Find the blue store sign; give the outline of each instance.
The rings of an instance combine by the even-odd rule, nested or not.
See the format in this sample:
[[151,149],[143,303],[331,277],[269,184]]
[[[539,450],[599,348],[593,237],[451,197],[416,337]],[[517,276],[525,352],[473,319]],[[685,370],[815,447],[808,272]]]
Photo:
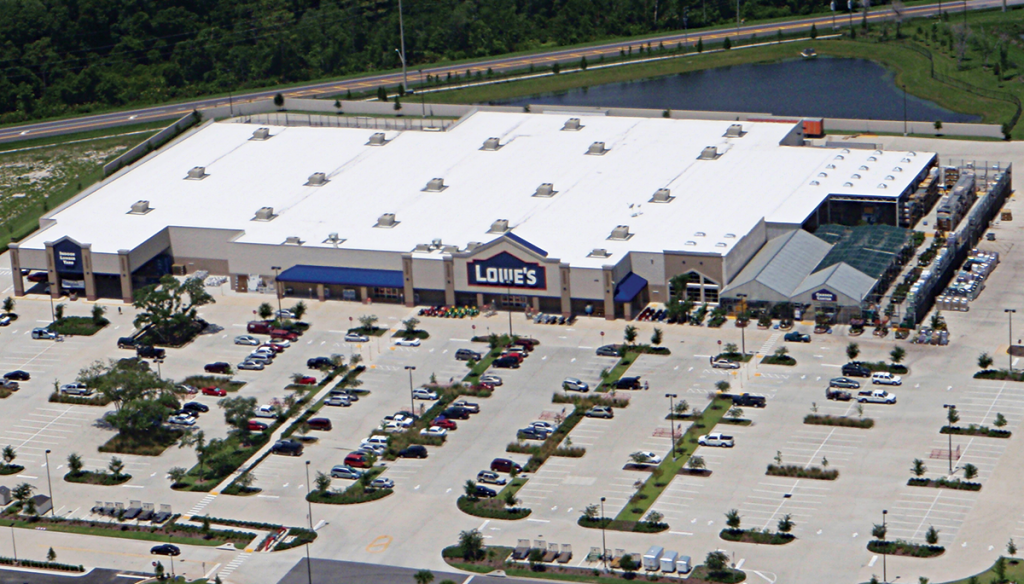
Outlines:
[[822,289],[812,294],[812,300],[818,302],[836,302],[837,298],[835,294],[830,291],[826,289]]
[[53,245],[56,271],[62,273],[80,274],[84,271],[82,263],[82,251],[80,246],[73,241],[65,239]]
[[546,289],[546,272],[544,267],[537,263],[530,263],[519,259],[507,252],[503,252],[487,259],[472,261],[467,264],[469,286],[488,286],[525,289]]

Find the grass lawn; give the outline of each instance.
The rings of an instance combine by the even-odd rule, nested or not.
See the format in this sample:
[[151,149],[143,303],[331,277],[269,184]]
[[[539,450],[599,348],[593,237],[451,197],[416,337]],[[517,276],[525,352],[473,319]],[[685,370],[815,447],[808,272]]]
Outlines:
[[[1005,575],[1008,581],[1013,582],[1019,582],[1024,581],[1024,561],[1013,559],[1005,559],[1006,570]],[[994,582],[998,582],[998,576],[993,567],[981,573],[976,575],[979,581],[985,583]],[[944,583],[947,584],[974,584],[970,577]]]
[[246,383],[242,381],[234,381],[231,377],[223,376],[201,375],[194,375],[185,378],[181,383],[201,389],[207,387],[216,387],[224,390],[228,392],[235,392],[242,388]]
[[34,529],[44,528],[49,531],[138,540],[185,545],[196,545],[213,547],[224,544],[227,540],[215,538],[207,540],[201,537],[194,537],[170,535],[161,531],[122,531],[120,523],[112,523],[109,528],[80,525],[70,525],[54,522],[38,522],[19,519],[2,518],[0,522],[0,526],[8,527],[12,526],[27,529]]
[[620,379],[641,354],[631,351],[627,351],[624,356],[620,358],[616,365],[609,370],[607,375],[603,377],[601,382],[596,391],[603,392],[611,391],[614,387],[615,383]]
[[87,336],[91,336],[103,329],[109,322],[105,317],[95,321],[92,317],[72,316],[69,317],[65,317],[56,322],[50,324],[47,328],[62,335]]
[[161,427],[159,430],[135,437],[130,437],[119,433],[98,448],[99,452],[130,454],[146,456],[158,456],[167,448],[175,444],[181,436],[181,431]]

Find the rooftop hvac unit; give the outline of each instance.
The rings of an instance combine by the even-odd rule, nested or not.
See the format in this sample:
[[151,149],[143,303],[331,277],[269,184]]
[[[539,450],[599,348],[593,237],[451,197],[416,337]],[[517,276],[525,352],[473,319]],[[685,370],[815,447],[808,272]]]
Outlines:
[[149,205],[149,201],[144,200],[140,200],[133,204],[129,213],[132,214],[142,215],[147,213],[152,210]]
[[458,252],[458,246],[456,245],[445,245],[440,249],[444,253],[454,253]]
[[331,244],[336,247],[347,240],[340,238],[338,233],[334,232],[329,234],[327,238],[324,242],[326,244]]
[[718,150],[716,146],[706,146],[702,151],[698,159],[701,160],[715,160],[720,156]]
[[395,218],[395,213],[385,213],[380,216],[375,227],[382,228],[389,228],[393,227],[398,224]]
[[442,246],[442,239],[438,238],[436,238],[432,240],[431,244],[431,248],[434,249],[440,249]]
[[448,187],[444,183],[443,178],[432,178],[427,184],[424,191],[429,192],[438,192],[442,191]]
[[490,227],[489,233],[506,233],[509,229],[509,221],[506,219],[500,219],[493,222]]
[[254,131],[251,140],[260,141],[264,141],[270,138],[269,128],[261,127]]
[[652,198],[649,202],[654,203],[667,203],[673,200],[676,197],[672,197],[670,189],[666,188],[659,188],[654,194]]
[[276,216],[272,207],[261,207],[256,213],[254,219],[256,221],[269,221],[275,218]]
[[318,187],[323,185],[328,182],[325,173],[321,172],[317,172],[309,176],[307,183],[305,183],[305,186],[311,186]]
[[569,118],[565,123],[561,131],[578,131],[583,128],[583,127],[579,118]]
[[482,245],[482,243],[473,241],[474,242],[468,242],[466,246],[466,251],[471,251],[476,249]]
[[301,237],[295,236],[288,236],[283,244],[290,245],[301,245],[305,242],[299,238]]
[[629,231],[629,227],[626,225],[619,225],[614,228],[611,233],[608,239],[613,240],[618,240],[623,241],[627,240],[633,236]]
[[189,180],[201,180],[209,176],[205,172],[205,167],[197,166],[188,171],[186,179]]
[[482,146],[481,150],[488,151],[496,151],[501,147],[499,138],[495,137],[491,137],[486,139]]
[[725,137],[732,138],[738,138],[742,137],[745,133],[741,124],[731,124],[725,133]]
[[606,258],[611,255],[606,249],[600,248],[594,248],[587,257],[602,258]]
[[371,135],[367,145],[372,146],[381,146],[386,144],[385,133],[379,132]]
[[553,190],[553,183],[542,183],[535,192],[533,196],[535,197],[550,198],[557,192]]
[[595,142],[588,148],[587,155],[604,155],[608,151],[605,147],[605,143],[600,141],[599,142]]
[[417,244],[414,249],[413,251],[416,252],[420,252],[427,253],[431,251],[431,246],[428,244]]

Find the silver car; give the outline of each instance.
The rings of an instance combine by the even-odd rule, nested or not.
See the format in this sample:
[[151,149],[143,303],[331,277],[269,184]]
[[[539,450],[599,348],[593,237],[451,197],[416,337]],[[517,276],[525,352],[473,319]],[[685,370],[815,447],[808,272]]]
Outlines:
[[371,482],[370,486],[374,488],[394,488],[394,482],[392,479],[384,477],[377,477]]
[[346,342],[361,343],[369,342],[368,336],[356,333],[349,333],[345,335],[344,339]]
[[246,356],[246,361],[254,362],[259,363],[266,365],[272,364],[273,358],[270,354],[261,352],[253,352],[247,358]]
[[357,480],[362,476],[362,472],[349,466],[343,465],[339,465],[332,468],[330,474],[332,478],[337,478],[353,480]]
[[242,370],[255,370],[259,371],[264,369],[264,364],[256,362],[250,360],[246,360],[236,366],[237,369]]
[[334,395],[328,398],[324,403],[328,406],[336,406],[347,407],[351,405],[350,400],[343,396]]
[[234,344],[239,345],[247,345],[256,346],[261,344],[263,342],[261,340],[253,336],[249,335],[241,335],[234,338]]

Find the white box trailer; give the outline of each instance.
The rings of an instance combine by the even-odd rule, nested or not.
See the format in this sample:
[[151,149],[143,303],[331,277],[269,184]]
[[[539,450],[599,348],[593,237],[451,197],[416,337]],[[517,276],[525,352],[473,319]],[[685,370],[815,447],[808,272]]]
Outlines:
[[665,549],[659,546],[651,546],[647,552],[643,556],[642,563],[644,570],[655,571],[660,568],[660,561]]
[[691,560],[690,556],[679,556],[676,560],[676,570],[681,574],[688,573],[691,569]]
[[660,560],[660,568],[662,572],[671,573],[676,570],[676,560],[678,556],[678,553],[673,551],[666,551],[662,556]]

